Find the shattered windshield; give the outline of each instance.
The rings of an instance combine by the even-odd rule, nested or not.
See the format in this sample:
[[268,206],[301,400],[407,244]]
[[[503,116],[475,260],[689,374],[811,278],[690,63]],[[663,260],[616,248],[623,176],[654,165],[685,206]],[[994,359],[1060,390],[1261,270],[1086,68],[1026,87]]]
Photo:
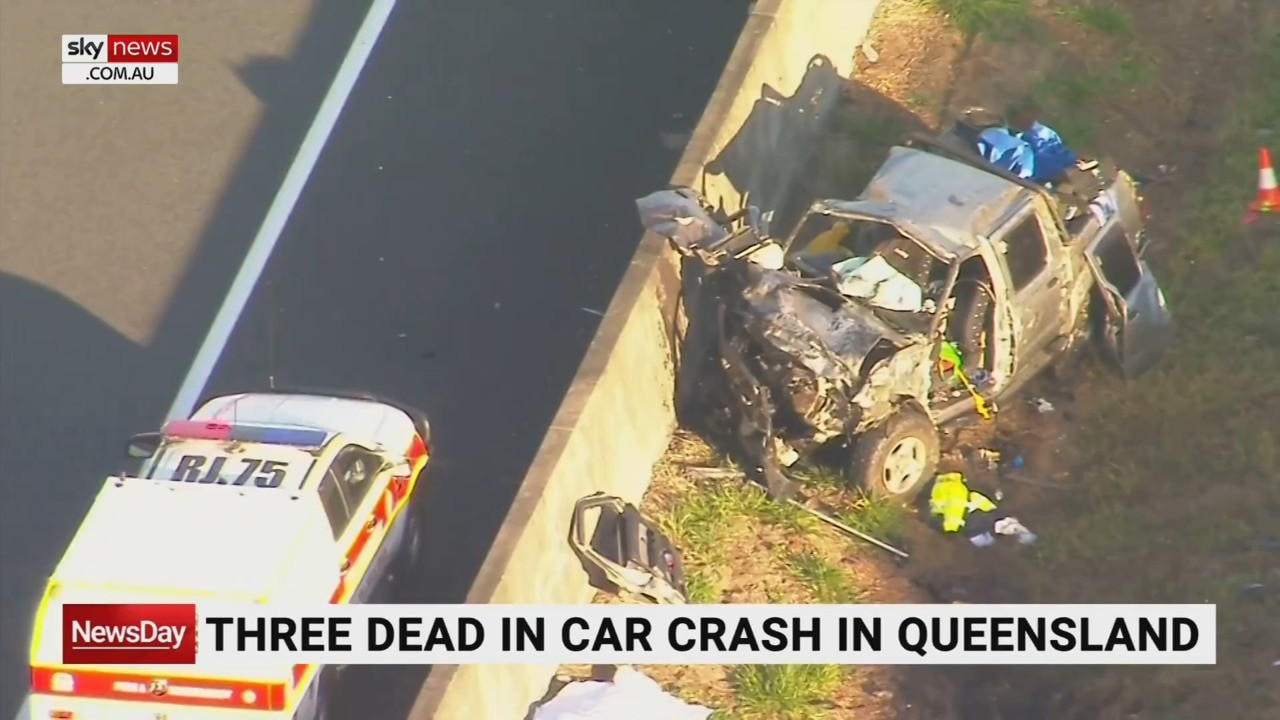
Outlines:
[[947,267],[917,242],[901,233],[893,224],[868,219],[841,217],[813,211],[803,220],[793,239],[791,265],[806,277],[830,281],[841,295],[864,302],[874,309],[894,313],[932,313],[946,280]]

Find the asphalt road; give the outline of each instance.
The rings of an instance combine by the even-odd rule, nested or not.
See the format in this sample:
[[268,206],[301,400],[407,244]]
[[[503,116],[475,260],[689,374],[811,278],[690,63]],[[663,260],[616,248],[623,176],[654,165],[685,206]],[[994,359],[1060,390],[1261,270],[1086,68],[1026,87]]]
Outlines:
[[[435,450],[423,506],[427,529],[425,564],[405,601],[460,601],[599,320],[589,309],[604,309],[639,237],[632,200],[667,180],[679,152],[661,143],[660,134],[691,130],[745,17],[746,3],[550,1],[539,4],[491,0],[401,1],[374,52],[210,383],[210,392],[251,388],[274,376],[278,383],[358,388],[399,397],[430,412]],[[38,589],[96,486],[95,466],[61,456],[84,437],[95,465],[105,462],[122,437],[159,419],[244,250],[327,83],[364,9],[339,9],[340,0],[319,0],[290,60],[249,65],[239,75],[262,102],[262,117],[210,214],[157,324],[163,353],[143,346],[41,283],[7,276],[2,354],[5,518],[21,524],[0,543],[6,583],[3,706],[17,707],[23,641],[8,629],[26,626]],[[338,718],[402,718],[424,674],[420,669],[361,670]],[[137,270],[117,295],[148,284],[148,250],[140,246],[114,262]],[[59,474],[95,478],[49,486],[45,462],[60,458]],[[100,242],[84,267],[107,265],[119,248]],[[43,309],[11,325],[11,307]]]
[[[312,4],[312,0],[227,0],[205,5],[179,0],[64,1],[0,0],[0,711],[10,718],[26,688],[26,654],[30,624],[40,590],[129,434],[158,424],[169,404],[365,11],[360,2]],[[179,33],[182,59],[180,85],[157,87],[61,86],[57,55],[62,33]]]

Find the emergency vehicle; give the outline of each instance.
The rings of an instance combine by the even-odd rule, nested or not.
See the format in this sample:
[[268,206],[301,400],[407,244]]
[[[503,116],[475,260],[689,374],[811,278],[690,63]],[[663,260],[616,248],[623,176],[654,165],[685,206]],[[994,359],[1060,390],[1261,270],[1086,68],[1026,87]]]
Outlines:
[[30,719],[38,720],[320,720],[339,668],[304,665],[272,667],[217,667],[200,660],[196,666],[146,668],[128,665],[64,666],[58,631],[63,603],[217,602],[222,603],[349,603],[382,601],[393,580],[414,566],[419,542],[417,513],[407,511],[428,458],[429,424],[421,412],[373,397],[272,391],[221,396],[206,402],[189,418],[170,422],[159,432],[137,435],[126,445],[132,468],[106,480],[48,583],[35,618],[30,655]]

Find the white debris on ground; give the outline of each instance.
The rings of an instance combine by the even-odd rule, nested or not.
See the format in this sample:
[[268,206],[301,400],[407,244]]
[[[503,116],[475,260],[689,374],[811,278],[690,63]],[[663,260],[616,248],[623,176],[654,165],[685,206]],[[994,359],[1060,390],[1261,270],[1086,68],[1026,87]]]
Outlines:
[[581,681],[568,684],[553,698],[535,711],[533,720],[706,720],[713,714],[711,709],[686,703],[668,694],[652,679],[629,667],[618,667],[612,681]]

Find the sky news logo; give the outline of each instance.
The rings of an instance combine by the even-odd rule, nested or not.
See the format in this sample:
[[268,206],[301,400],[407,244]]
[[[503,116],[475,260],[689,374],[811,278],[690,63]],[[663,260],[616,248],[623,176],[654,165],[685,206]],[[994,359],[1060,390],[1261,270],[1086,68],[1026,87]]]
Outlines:
[[63,84],[178,84],[179,39],[177,35],[62,35],[62,68]]
[[67,604],[62,607],[62,628],[63,664],[123,665],[128,664],[191,664],[195,663],[197,623],[195,606],[176,604]]

